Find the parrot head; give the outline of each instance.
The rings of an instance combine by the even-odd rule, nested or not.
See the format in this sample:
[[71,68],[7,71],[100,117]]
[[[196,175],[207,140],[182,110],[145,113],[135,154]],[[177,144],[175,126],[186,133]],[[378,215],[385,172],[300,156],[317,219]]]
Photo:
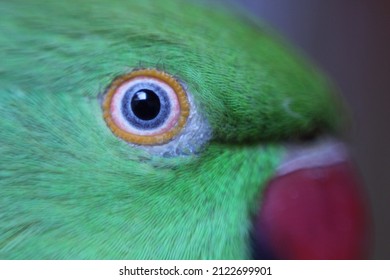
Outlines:
[[0,57],[0,131],[0,259],[230,259],[267,258],[364,258],[367,252],[368,222],[365,205],[344,146],[337,138],[342,122],[340,101],[334,96],[334,88],[319,71],[279,39],[267,34],[255,24],[224,9],[211,9],[207,6],[188,1],[121,1],[117,0],[71,1],[16,0],[0,2]]

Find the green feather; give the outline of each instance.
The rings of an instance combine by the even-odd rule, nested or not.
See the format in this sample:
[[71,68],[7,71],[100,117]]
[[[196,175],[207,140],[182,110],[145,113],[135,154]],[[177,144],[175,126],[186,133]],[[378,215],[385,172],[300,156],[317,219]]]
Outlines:
[[[267,35],[256,26],[223,9],[218,10],[181,0],[157,1],[121,1],[117,0],[73,1],[14,0],[0,2],[0,114],[0,259],[249,259],[249,234],[251,227],[251,216],[257,208],[265,184],[275,171],[283,152],[283,141],[322,129],[337,129],[337,109],[330,94],[331,88],[322,76],[281,42]],[[124,142],[113,135],[103,120],[100,96],[115,77],[140,67],[161,69],[175,76],[188,87],[200,111],[210,123],[213,137],[199,154],[164,158]]]

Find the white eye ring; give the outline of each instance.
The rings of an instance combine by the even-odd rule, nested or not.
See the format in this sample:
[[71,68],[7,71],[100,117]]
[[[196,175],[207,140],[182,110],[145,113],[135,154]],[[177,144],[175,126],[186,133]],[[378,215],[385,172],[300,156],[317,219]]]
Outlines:
[[[107,90],[103,105],[104,119],[111,130],[114,134],[128,142],[141,145],[150,145],[163,144],[172,140],[186,125],[189,114],[190,108],[186,92],[182,86],[176,79],[164,72],[154,69],[143,69],[133,71],[115,79]],[[150,100],[154,100],[154,104],[140,107],[134,112],[133,108],[135,95],[136,97],[135,103],[140,102],[147,105]],[[150,113],[144,111],[150,108],[155,108],[151,119],[142,117],[142,115]],[[143,95],[143,100],[138,98]]]
[[[171,157],[181,155],[190,155],[199,152],[206,142],[210,141],[211,135],[211,129],[205,117],[199,112],[195,103],[191,95],[187,92],[187,88],[174,78],[167,73],[154,69],[143,69],[136,70],[116,78],[107,89],[102,105],[104,118],[108,126],[113,133],[115,135],[129,143],[134,144],[139,148],[144,149],[153,154],[157,154],[167,157]],[[159,100],[160,108],[152,114],[144,118],[144,121],[135,121],[132,119],[135,115],[142,116],[144,108],[149,108],[151,107],[145,106],[140,111],[138,106],[133,114],[125,111],[135,108],[128,106],[132,104],[135,95],[139,93],[149,95],[146,99],[139,99],[137,95],[136,102],[143,101]],[[148,121],[161,117],[161,122]],[[159,115],[165,108],[166,110]]]
[[[145,77],[139,77],[125,83],[117,89],[117,93],[113,96],[110,109],[111,109],[112,118],[119,128],[131,134],[153,136],[162,134],[172,128],[178,120],[180,113],[180,105],[177,96],[172,88],[165,83],[153,78]],[[169,111],[169,113],[163,121],[158,127],[149,129],[145,128],[141,129],[131,124],[124,114],[122,108],[123,102],[131,102],[131,100],[124,100],[129,89],[136,88],[134,89],[143,88],[149,88],[152,86],[162,89],[169,101],[163,104],[163,106],[170,106],[162,109]]]

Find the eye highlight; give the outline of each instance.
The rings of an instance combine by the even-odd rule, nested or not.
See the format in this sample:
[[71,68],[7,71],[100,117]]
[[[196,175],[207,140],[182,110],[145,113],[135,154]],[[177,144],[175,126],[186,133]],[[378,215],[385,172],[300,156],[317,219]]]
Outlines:
[[108,88],[103,103],[103,108],[104,118],[111,131],[117,136],[128,142],[141,145],[155,145],[167,143],[175,137],[185,126],[190,112],[188,99],[185,91],[182,86],[175,78],[164,72],[153,69],[142,69],[130,72],[115,79]]

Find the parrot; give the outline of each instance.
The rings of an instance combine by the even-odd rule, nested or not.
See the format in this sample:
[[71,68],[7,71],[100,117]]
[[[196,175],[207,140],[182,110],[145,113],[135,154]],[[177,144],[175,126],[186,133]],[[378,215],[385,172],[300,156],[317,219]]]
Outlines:
[[348,118],[337,88],[323,72],[303,54],[266,25],[227,6],[205,1],[175,0],[87,0],[81,1],[7,0],[0,3],[0,259],[91,259],[142,259],[365,259],[369,255],[370,219],[361,180],[342,137]]

